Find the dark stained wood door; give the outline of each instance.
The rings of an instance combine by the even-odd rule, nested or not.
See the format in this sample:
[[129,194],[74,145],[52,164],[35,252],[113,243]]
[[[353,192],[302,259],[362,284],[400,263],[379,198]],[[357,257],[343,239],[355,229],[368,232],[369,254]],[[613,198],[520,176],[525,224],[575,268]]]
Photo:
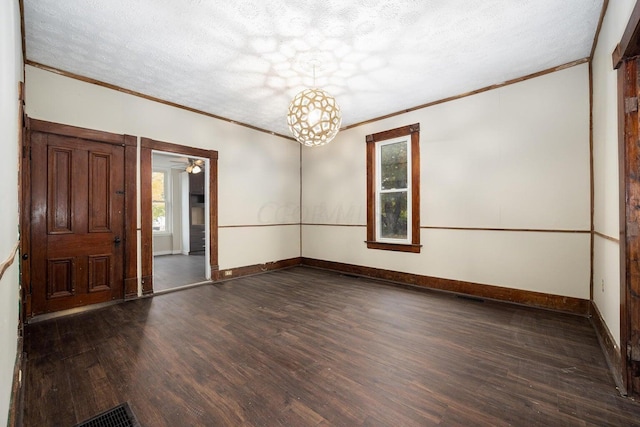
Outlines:
[[124,146],[98,142],[80,138],[37,132],[32,132],[31,137],[31,269],[32,311],[34,315],[123,298],[123,284],[124,180]]
[[620,305],[621,320],[620,331],[621,350],[619,358],[612,357],[615,366],[620,365],[624,387],[628,394],[636,398],[640,398],[640,216],[640,132],[640,2],[636,2],[624,32],[612,55],[613,64],[618,76],[618,145],[620,185],[620,272],[621,276]]
[[640,266],[638,262],[640,255],[640,176],[637,172],[640,168],[640,109],[638,103],[640,96],[640,58],[630,58],[624,62],[619,71],[620,95],[620,110],[623,115],[623,133],[619,148],[621,183],[620,207],[621,223],[621,282],[621,348],[623,364],[623,375],[627,392],[634,397],[640,396]]

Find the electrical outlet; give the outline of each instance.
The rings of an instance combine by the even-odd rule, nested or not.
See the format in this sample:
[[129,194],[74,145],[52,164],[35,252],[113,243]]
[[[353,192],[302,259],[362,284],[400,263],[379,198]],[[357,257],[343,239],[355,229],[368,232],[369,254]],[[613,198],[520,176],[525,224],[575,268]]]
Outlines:
[[227,276],[232,276],[232,270],[225,270],[224,274],[225,278]]
[[601,291],[604,292],[604,279],[602,279],[601,282]]

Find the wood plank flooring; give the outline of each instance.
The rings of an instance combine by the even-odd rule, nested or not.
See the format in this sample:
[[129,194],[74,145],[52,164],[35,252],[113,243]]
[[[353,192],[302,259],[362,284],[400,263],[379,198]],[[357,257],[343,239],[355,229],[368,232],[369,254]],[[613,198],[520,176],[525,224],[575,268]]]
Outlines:
[[349,277],[326,271],[300,267],[193,288],[26,326],[25,426],[70,426],[127,400],[142,426],[640,426],[640,404],[618,395],[588,318],[492,302],[478,302],[441,293],[397,287],[373,280]]
[[154,292],[166,290],[185,285],[198,283],[206,280],[205,275],[205,254],[179,255],[162,255],[154,257],[153,272],[153,282]]

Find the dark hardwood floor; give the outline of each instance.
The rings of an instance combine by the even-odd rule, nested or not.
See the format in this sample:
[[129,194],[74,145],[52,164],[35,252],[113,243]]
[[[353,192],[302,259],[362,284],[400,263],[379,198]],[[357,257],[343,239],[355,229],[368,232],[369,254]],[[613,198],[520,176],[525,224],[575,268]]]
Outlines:
[[142,426],[627,426],[640,425],[640,404],[618,395],[588,318],[493,302],[477,302],[447,294],[399,287],[310,268],[298,267],[123,303],[87,313],[26,325],[25,349],[27,353],[24,425],[29,426],[70,426],[127,400]]
[[200,282],[205,281],[205,258],[204,254],[193,254],[191,255],[166,255],[154,256],[153,273],[154,278],[153,282],[154,292],[172,289],[177,287]]

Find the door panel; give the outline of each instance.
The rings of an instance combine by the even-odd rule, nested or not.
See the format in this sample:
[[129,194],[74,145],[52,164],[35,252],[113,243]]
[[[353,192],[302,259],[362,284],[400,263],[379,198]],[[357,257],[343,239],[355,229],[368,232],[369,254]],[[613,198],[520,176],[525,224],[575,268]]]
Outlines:
[[97,142],[80,138],[34,132],[31,137],[32,162],[31,167],[31,229],[32,255],[31,270],[33,299],[32,306],[34,315],[123,298],[123,249],[120,243],[123,235],[124,201],[124,147],[117,145]]
[[89,277],[88,288],[89,292],[98,292],[108,290],[112,281],[111,272],[111,264],[112,256],[109,254],[103,254],[101,255],[94,255],[89,257]]
[[74,258],[60,258],[58,259],[47,259],[48,269],[47,292],[47,298],[50,299],[72,296],[75,290],[74,271]]
[[91,152],[89,158],[89,201],[89,232],[107,232],[111,230],[110,209],[112,194],[110,187],[110,165],[111,157],[100,153]]
[[49,233],[53,234],[72,233],[71,226],[72,209],[71,208],[71,174],[72,154],[71,150],[63,150],[56,147],[48,147],[48,192],[48,201],[49,211],[47,215]]

